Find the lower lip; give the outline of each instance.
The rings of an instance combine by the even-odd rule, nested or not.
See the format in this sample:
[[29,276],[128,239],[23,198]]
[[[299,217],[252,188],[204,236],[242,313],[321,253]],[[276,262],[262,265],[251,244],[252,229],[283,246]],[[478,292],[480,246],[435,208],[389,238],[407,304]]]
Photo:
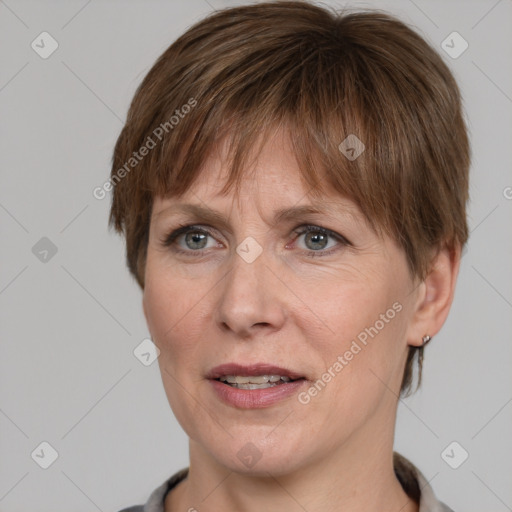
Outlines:
[[275,386],[262,389],[248,390],[233,387],[217,380],[209,379],[212,385],[219,398],[226,403],[232,406],[243,409],[254,409],[268,407],[298,392],[301,387],[305,385],[306,380],[302,379],[290,382],[279,384]]

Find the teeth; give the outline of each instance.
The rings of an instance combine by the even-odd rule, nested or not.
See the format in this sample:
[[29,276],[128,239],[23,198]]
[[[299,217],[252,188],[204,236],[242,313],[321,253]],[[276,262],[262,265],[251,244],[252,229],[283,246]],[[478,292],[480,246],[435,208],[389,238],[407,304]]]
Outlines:
[[274,383],[270,383],[256,384],[249,383],[245,384],[232,384],[232,386],[237,388],[240,389],[250,390],[261,389],[265,389],[271,387],[277,386],[279,384]]
[[276,385],[278,381],[288,382],[292,379],[286,376],[274,375],[246,376],[242,376],[226,375],[228,376],[223,376],[218,380],[231,384],[235,384],[239,387],[238,385],[257,385],[257,387],[255,388],[244,387],[244,389],[259,389],[261,385],[268,384],[264,387],[269,387],[272,385]]

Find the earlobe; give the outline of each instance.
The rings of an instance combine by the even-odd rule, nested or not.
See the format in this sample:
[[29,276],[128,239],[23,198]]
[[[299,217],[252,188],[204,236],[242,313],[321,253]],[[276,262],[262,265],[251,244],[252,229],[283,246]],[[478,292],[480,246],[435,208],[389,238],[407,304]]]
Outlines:
[[421,289],[413,319],[410,325],[408,335],[408,345],[421,346],[427,343],[439,332],[447,317],[453,300],[456,282],[460,265],[461,249],[457,247],[452,249],[445,248],[441,249],[432,262],[431,269],[421,285]]

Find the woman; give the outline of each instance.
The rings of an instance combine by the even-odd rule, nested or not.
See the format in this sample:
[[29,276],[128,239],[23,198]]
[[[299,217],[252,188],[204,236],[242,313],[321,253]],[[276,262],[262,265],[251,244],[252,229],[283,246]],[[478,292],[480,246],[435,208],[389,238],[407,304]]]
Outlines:
[[436,498],[421,471],[392,449],[398,399],[412,390],[414,361],[418,363],[418,386],[424,347],[442,327],[452,302],[461,254],[468,235],[465,210],[468,194],[469,146],[458,87],[441,58],[420,36],[396,19],[376,11],[340,15],[308,3],[291,1],[264,3],[218,11],[189,29],[159,58],[138,89],[114,152],[111,182],[115,186],[110,221],[126,238],[128,267],[143,291],[143,307],[151,337],[160,352],[159,365],[170,406],[189,438],[190,466],[159,486],[143,505],[125,511],[379,511],[424,512],[451,510]]

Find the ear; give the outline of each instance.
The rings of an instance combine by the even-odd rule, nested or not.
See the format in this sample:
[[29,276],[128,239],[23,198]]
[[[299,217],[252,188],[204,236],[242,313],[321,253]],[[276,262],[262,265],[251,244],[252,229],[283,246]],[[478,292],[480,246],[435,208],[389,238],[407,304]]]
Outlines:
[[407,341],[409,345],[421,346],[423,336],[428,335],[432,337],[438,333],[447,318],[454,296],[455,286],[460,266],[461,248],[458,246],[452,249],[445,248],[441,249],[431,262],[431,269],[424,280],[418,288],[417,300],[413,317],[408,330]]

